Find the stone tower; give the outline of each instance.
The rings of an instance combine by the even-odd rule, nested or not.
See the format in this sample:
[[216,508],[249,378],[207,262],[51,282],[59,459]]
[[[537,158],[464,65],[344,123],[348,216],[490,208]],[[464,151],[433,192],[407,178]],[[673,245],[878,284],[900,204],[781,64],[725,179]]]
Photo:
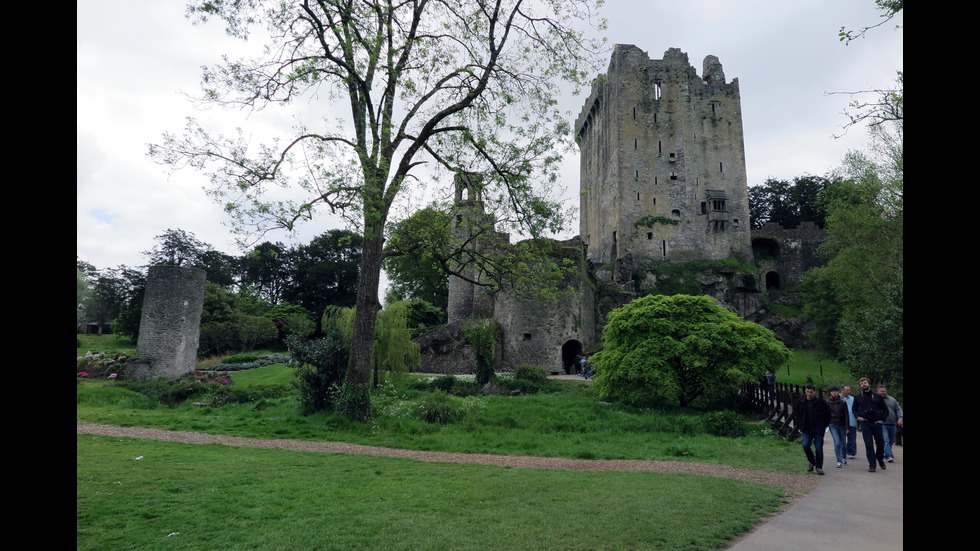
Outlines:
[[146,380],[164,377],[172,379],[195,370],[200,336],[200,324],[203,308],[206,274],[204,270],[177,266],[151,266],[148,270],[146,287],[137,346],[137,354],[130,363],[126,377],[136,380]]
[[463,274],[463,278],[453,275],[449,276],[447,319],[448,323],[462,322],[471,319],[485,319],[493,316],[493,297],[484,286],[474,282],[483,282],[484,276],[476,260],[481,253],[481,249],[496,246],[508,240],[508,236],[496,232],[492,217],[485,212],[482,199],[482,179],[478,174],[460,173],[454,177],[455,197],[453,208],[453,234],[463,251],[461,262],[455,267]]
[[667,50],[661,60],[650,59],[647,53],[632,45],[616,45],[606,75],[598,77],[575,125],[581,156],[580,236],[588,247],[589,259],[596,264],[613,263],[619,272],[636,262],[660,260],[717,260],[733,257],[749,261],[752,257],[742,123],[738,80],[726,83],[721,63],[715,55],[704,58],[703,75],[699,77],[685,53],[674,47]]

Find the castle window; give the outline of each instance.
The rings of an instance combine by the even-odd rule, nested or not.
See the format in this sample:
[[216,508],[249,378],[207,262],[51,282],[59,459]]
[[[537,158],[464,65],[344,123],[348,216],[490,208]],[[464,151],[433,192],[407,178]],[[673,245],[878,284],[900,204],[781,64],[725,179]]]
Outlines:
[[636,109],[634,106],[633,111],[633,119],[636,120]]
[[712,202],[712,210],[717,211],[726,211],[726,204],[725,200],[721,199],[713,199]]
[[658,140],[658,154],[662,154],[662,142]]
[[638,141],[635,137],[634,139],[634,149],[637,149],[638,145]]
[[722,172],[723,172],[723,163],[721,162],[719,162],[719,171]]
[[673,180],[677,180],[677,176],[676,172],[671,172],[670,179]]
[[675,162],[676,160],[676,158],[675,153],[671,152],[670,154],[669,152],[669,162]]
[[677,219],[681,219],[681,214],[679,210],[674,208],[671,212],[671,214],[672,218]]
[[707,203],[705,202],[701,202],[701,214],[707,214]]
[[648,240],[652,240],[653,236],[653,234],[652,232],[648,232],[647,235]]
[[530,333],[524,333],[523,335],[523,339],[526,340],[531,340],[532,338],[532,334]]
[[637,196],[637,201],[640,201],[640,194],[638,191]]
[[662,95],[662,88],[661,83],[660,81],[656,81],[655,83],[654,81],[654,99],[657,100],[661,99]]

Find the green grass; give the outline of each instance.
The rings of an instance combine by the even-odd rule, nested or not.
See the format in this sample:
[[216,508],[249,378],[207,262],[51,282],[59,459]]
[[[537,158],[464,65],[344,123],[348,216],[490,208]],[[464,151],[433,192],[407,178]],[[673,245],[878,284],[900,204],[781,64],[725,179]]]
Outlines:
[[[259,438],[282,438],[350,442],[359,444],[445,452],[548,456],[588,459],[622,459],[675,460],[724,464],[736,467],[784,472],[798,472],[799,460],[796,447],[780,438],[761,433],[761,425],[748,425],[751,436],[737,439],[709,435],[701,422],[701,412],[684,410],[644,410],[599,402],[588,386],[564,381],[554,382],[561,391],[525,396],[484,396],[454,399],[459,407],[469,412],[460,421],[445,425],[427,423],[410,414],[424,392],[385,385],[373,394],[373,417],[370,424],[356,423],[327,411],[308,416],[300,415],[294,390],[284,397],[264,399],[260,403],[228,404],[221,407],[203,407],[194,403],[209,402],[207,398],[194,398],[170,408],[135,392],[105,382],[92,380],[79,382],[76,408],[78,421],[216,433]],[[231,375],[237,387],[252,389],[288,384],[294,370],[279,364]]]
[[116,354],[121,353],[130,356],[136,353],[137,345],[135,341],[127,337],[121,335],[107,334],[100,335],[84,334],[76,334],[79,343],[77,349],[77,356],[85,355],[89,350],[93,353],[98,353],[103,352],[109,354]]
[[818,386],[828,387],[834,385],[848,384],[857,389],[857,380],[851,376],[846,367],[835,360],[812,350],[793,350],[791,359],[788,365],[782,367],[775,373],[779,382],[802,385],[811,382]]
[[[650,473],[557,471],[417,462],[413,460],[173,443],[82,435],[77,440],[77,549],[378,549],[719,549],[757,524],[783,504],[779,488],[718,478]],[[364,425],[327,412],[300,416],[291,368],[282,363],[232,374],[236,389],[255,391],[277,387],[288,389],[284,396],[215,407],[196,405],[210,402],[207,397],[190,399],[171,408],[109,380],[80,380],[77,385],[76,421],[202,432],[269,439],[336,441],[419,450],[598,459],[646,459],[703,462],[779,472],[800,473],[800,447],[767,432],[763,425],[747,422],[748,436],[735,439],[708,435],[699,411],[639,409],[601,402],[582,381],[551,381],[552,391],[528,396],[450,397],[467,415],[447,425],[425,423],[411,413],[426,392],[388,383],[372,393],[373,421]],[[789,369],[794,377],[804,377],[818,367],[809,354],[796,353]]]
[[693,475],[626,472],[580,472],[423,462],[408,459],[174,443],[80,434],[77,438],[76,550],[129,549],[174,550],[247,549],[277,550],[438,549],[674,549],[707,550],[721,548],[778,509],[783,502],[778,489],[759,484]]

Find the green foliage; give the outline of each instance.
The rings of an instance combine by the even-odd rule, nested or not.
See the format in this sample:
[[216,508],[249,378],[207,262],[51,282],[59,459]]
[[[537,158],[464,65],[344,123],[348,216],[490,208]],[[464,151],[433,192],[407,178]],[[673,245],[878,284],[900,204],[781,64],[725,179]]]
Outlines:
[[417,211],[407,218],[393,225],[386,247],[386,257],[382,263],[391,283],[392,296],[400,300],[426,301],[444,313],[448,304],[448,273],[444,266],[445,259],[451,256],[455,243],[450,231],[452,218],[446,210],[433,205]]
[[276,325],[268,318],[237,313],[233,313],[228,321],[211,322],[201,325],[198,356],[204,357],[232,352],[247,351],[266,346],[275,343],[279,334]]
[[776,339],[771,331],[753,323],[744,321],[734,314],[717,305],[709,297],[680,295],[671,296],[651,295],[636,300],[612,312],[604,331],[605,348],[590,359],[598,369],[593,385],[600,397],[637,405],[708,405],[717,403],[734,394],[740,382],[757,380],[769,369],[784,363],[789,356],[789,350]]
[[445,316],[441,310],[432,304],[424,300],[416,300],[407,302],[408,311],[407,324],[408,328],[414,333],[417,331],[439,325],[444,323]]
[[471,320],[462,330],[468,343],[473,348],[476,358],[476,380],[478,384],[483,385],[488,384],[494,375],[495,355],[495,336],[496,324],[491,320],[483,320],[479,321]]
[[405,374],[420,365],[421,355],[419,345],[411,341],[411,333],[408,328],[409,304],[405,302],[397,302],[386,306],[383,310],[378,313],[375,329],[375,342],[373,354],[374,374],[374,382],[375,386],[380,383],[380,373]]
[[370,394],[368,385],[354,382],[347,378],[345,378],[343,383],[334,396],[334,401],[336,412],[340,415],[349,419],[364,421],[370,420]]
[[737,412],[732,410],[722,410],[704,413],[703,420],[709,434],[732,438],[738,438],[746,435],[746,431],[741,418]]
[[793,179],[792,183],[786,180],[768,179],[762,184],[750,187],[748,193],[751,228],[757,229],[768,223],[776,223],[787,229],[794,229],[802,222],[810,221],[822,228],[825,224],[824,213],[819,207],[817,198],[820,193],[829,183],[827,179],[818,176],[804,175]]
[[290,272],[289,284],[282,289],[283,300],[303,307],[307,312],[320,313],[328,306],[353,306],[363,246],[363,236],[348,230],[332,229],[320,235],[290,252]]
[[662,216],[647,215],[640,218],[634,223],[634,228],[646,227],[647,228],[652,228],[654,224],[669,225],[675,225],[679,224],[679,220],[675,220]]
[[291,361],[291,356],[283,354],[270,354],[247,353],[233,355],[223,359],[219,362],[221,369],[232,371],[238,371],[255,369],[266,366],[281,363],[286,363]]
[[641,278],[647,273],[653,274],[656,279],[655,287],[650,292],[663,295],[676,295],[680,294],[693,295],[701,295],[701,289],[697,278],[704,273],[713,271],[732,270],[742,274],[748,282],[752,281],[757,271],[754,266],[741,262],[733,257],[724,260],[708,261],[668,262],[661,261],[649,262],[637,270],[633,277]]
[[533,366],[525,364],[521,364],[514,370],[514,379],[522,380],[544,385],[548,382],[547,372],[544,368],[537,366]]
[[[530,10],[520,2],[487,6],[484,2],[395,4],[370,1],[363,3],[221,2],[198,0],[187,7],[194,20],[222,19],[229,35],[247,41],[253,28],[262,28],[269,41],[258,59],[224,61],[204,69],[202,101],[209,104],[249,106],[256,109],[281,102],[321,102],[325,112],[344,104],[349,125],[321,124],[333,117],[313,116],[314,129],[298,122],[295,133],[281,142],[251,148],[244,129],[230,137],[211,134],[191,118],[182,137],[168,134],[148,152],[155,161],[175,167],[191,166],[209,175],[209,192],[233,218],[233,230],[250,235],[280,228],[289,230],[327,210],[360,225],[363,235],[350,370],[348,379],[357,384],[368,379],[374,361],[372,332],[388,220],[400,194],[417,181],[422,165],[453,175],[465,170],[484,176],[481,198],[487,212],[496,214],[499,231],[518,228],[533,237],[562,230],[567,218],[557,190],[561,155],[573,132],[555,97],[560,83],[588,86],[600,60],[600,44],[581,27],[582,20],[591,20],[600,0],[545,0]],[[554,273],[555,265],[529,264],[521,255],[527,248],[509,247],[508,265]],[[300,193],[293,201],[265,195],[284,186]],[[314,313],[324,309],[295,300]]]
[[458,422],[465,416],[465,411],[461,406],[462,402],[459,398],[455,398],[444,392],[440,391],[427,393],[417,401],[417,405],[416,414],[418,418],[428,423],[439,424],[443,425]]
[[306,415],[330,408],[334,405],[335,396],[342,380],[349,360],[349,339],[337,327],[326,331],[323,339],[306,341],[294,336],[287,339],[296,368],[296,380],[293,384],[299,391],[299,402],[301,411]]
[[872,132],[874,150],[869,153],[848,153],[835,185],[829,186],[819,198],[827,214],[828,238],[818,251],[829,259],[823,267],[807,272],[804,315],[818,327],[813,335],[814,341],[846,365],[855,377],[866,376],[876,381],[900,383],[903,376],[904,241],[903,172],[903,148],[901,120],[890,126],[878,126]]

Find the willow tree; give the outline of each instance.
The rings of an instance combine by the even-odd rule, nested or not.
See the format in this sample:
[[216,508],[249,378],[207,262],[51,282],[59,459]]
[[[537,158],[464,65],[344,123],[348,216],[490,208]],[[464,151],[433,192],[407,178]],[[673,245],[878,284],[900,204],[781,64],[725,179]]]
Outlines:
[[[293,134],[252,151],[243,133],[230,137],[211,134],[191,118],[182,136],[169,135],[149,149],[152,158],[175,167],[191,165],[211,177],[210,191],[245,232],[264,232],[278,228],[289,230],[325,209],[344,214],[360,228],[364,238],[350,361],[344,384],[353,405],[345,413],[365,419],[369,410],[368,391],[385,229],[396,197],[433,170],[482,173],[482,197],[490,209],[530,236],[561,227],[561,205],[535,191],[556,180],[560,153],[555,144],[568,144],[569,118],[558,110],[556,96],[562,81],[577,87],[596,71],[596,44],[584,34],[602,0],[195,0],[188,8],[188,17],[198,22],[220,17],[230,35],[247,40],[255,27],[264,27],[271,39],[260,59],[225,60],[204,70],[202,101],[256,110],[279,102],[322,107],[322,122],[331,120],[342,105],[341,123],[319,122],[314,128],[301,121]],[[279,186],[303,193],[294,199],[266,195]]]

